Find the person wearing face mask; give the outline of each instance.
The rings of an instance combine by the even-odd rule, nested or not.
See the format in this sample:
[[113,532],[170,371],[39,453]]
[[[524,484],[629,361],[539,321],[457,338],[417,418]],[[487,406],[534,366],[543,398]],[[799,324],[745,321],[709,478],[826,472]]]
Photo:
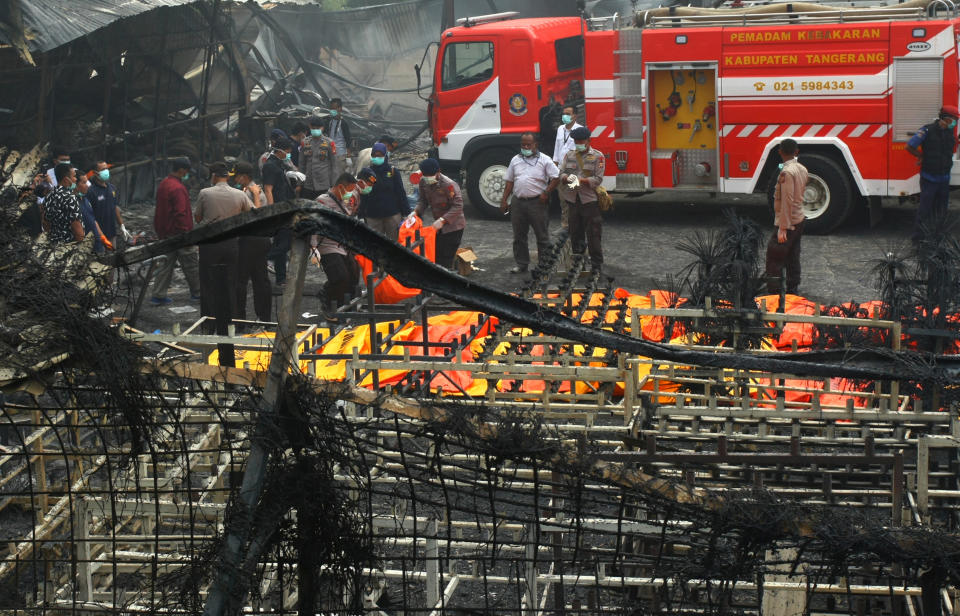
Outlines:
[[913,242],[919,242],[946,213],[948,205],[953,152],[956,148],[956,126],[960,112],[956,106],[942,106],[937,120],[920,128],[907,143],[906,150],[917,158],[920,166],[920,185],[921,189],[912,238]]
[[435,264],[452,270],[454,258],[461,242],[465,227],[465,220],[461,190],[458,184],[440,172],[439,162],[435,159],[427,158],[418,165],[422,175],[418,188],[418,204],[409,217],[418,216],[422,218],[425,211],[429,208],[434,219],[432,227],[437,230],[435,250]]
[[[245,235],[239,237],[238,246],[239,258],[237,276],[237,318],[246,320],[248,287],[252,284],[254,310],[257,320],[269,323],[271,315],[272,288],[267,267],[268,256],[271,246],[271,238],[257,235]],[[244,161],[238,161],[231,172],[230,181],[235,189],[242,190],[252,203],[254,209],[261,207],[262,190],[253,180],[253,165]]]
[[[258,160],[258,166],[261,173],[265,164],[275,150],[279,141],[289,139],[282,129],[276,128],[271,130],[268,147],[260,156]],[[291,158],[284,161],[285,170],[290,171],[296,170],[297,168],[293,160],[293,156],[291,153]]]
[[50,242],[54,244],[60,244],[82,240],[85,236],[82,220],[82,214],[78,198],[74,193],[77,186],[77,171],[68,163],[58,163],[54,168],[57,188],[45,198],[42,207],[43,227]]
[[[370,167],[370,163],[373,147],[369,147],[360,151],[355,158],[354,166],[356,174],[359,174],[361,169],[366,167]],[[380,136],[376,143],[383,144],[386,148],[387,155],[385,159],[389,162],[391,154],[397,149],[399,142],[394,138],[386,134]]]
[[[359,267],[345,246],[328,237],[320,236],[313,241],[319,240],[315,247],[320,256],[321,265],[327,279],[322,292],[323,297],[322,303],[327,322],[337,322],[331,302],[338,306],[344,304],[347,296],[356,286],[359,276]],[[357,191],[357,179],[349,173],[344,173],[337,177],[334,185],[325,193],[319,196],[316,201],[320,206],[343,215],[352,217],[356,215],[358,206]]]
[[336,148],[336,160],[337,164],[336,173],[340,174],[352,168],[351,154],[349,148],[351,141],[350,125],[343,116],[342,102],[341,98],[332,98],[327,112],[330,116],[327,125],[327,136],[334,141]]
[[602,242],[602,220],[596,189],[602,183],[605,167],[605,157],[601,152],[590,147],[590,131],[585,127],[579,127],[570,132],[574,142],[574,149],[566,153],[560,168],[560,197],[569,207],[569,229],[572,249],[575,254],[584,254],[584,243],[588,249],[593,271],[601,272],[603,263]]
[[779,294],[781,290],[781,270],[786,269],[786,293],[797,294],[801,274],[800,249],[805,217],[803,209],[803,197],[808,177],[807,169],[798,161],[799,147],[795,140],[788,138],[782,140],[778,149],[782,161],[774,194],[774,223],[776,228],[767,245],[766,262],[767,291],[771,294]]
[[55,176],[55,169],[58,164],[64,164],[71,165],[71,159],[68,149],[64,146],[56,145],[51,148],[52,152],[52,165],[47,171],[46,175],[49,186],[53,189],[59,186],[59,184]]
[[91,183],[87,176],[75,169],[77,180],[75,191],[78,202],[80,206],[83,226],[86,234],[92,234],[94,238],[94,250],[99,253],[109,250],[113,250],[113,244],[104,234],[96,219],[94,209],[89,200]]
[[[575,145],[570,133],[576,128],[581,126],[576,120],[576,112],[575,107],[571,105],[563,106],[562,113],[561,124],[558,128],[552,158],[555,164],[559,167],[567,152],[573,150]],[[565,201],[559,199],[558,191],[551,193],[551,203],[559,202],[561,209],[561,228],[568,228],[568,207]]]
[[125,241],[129,242],[132,238],[131,234],[126,230],[118,205],[118,192],[116,188],[110,181],[110,170],[107,161],[98,161],[95,166],[90,176],[92,180],[87,194],[87,198],[91,205],[97,221],[105,236],[109,239],[111,243],[116,244],[118,228]]
[[387,146],[378,142],[372,147],[371,166],[361,171],[360,177],[365,178],[365,172],[373,172],[376,182],[362,190],[370,189],[367,193],[362,193],[360,199],[360,215],[370,227],[395,241],[398,240],[400,222],[409,214],[411,210],[399,171],[387,162]]
[[310,136],[306,137],[300,151],[301,168],[306,177],[300,195],[304,199],[314,199],[330,188],[336,176],[335,167],[336,144],[325,136],[323,128],[323,119],[317,116],[313,116],[308,120]]
[[549,156],[538,151],[536,137],[531,131],[521,135],[520,153],[514,156],[509,165],[505,177],[506,182],[500,206],[501,211],[505,214],[510,213],[513,233],[513,253],[516,264],[509,272],[514,273],[523,273],[527,271],[530,261],[528,242],[529,228],[533,227],[538,249],[538,261],[543,259],[550,246],[548,210],[549,194],[557,187],[559,171]]
[[[165,239],[194,229],[189,193],[184,182],[190,179],[192,170],[191,163],[186,157],[173,160],[171,173],[157,187],[154,226],[158,239]],[[167,254],[166,258],[162,260],[155,277],[151,300],[153,305],[164,305],[172,302],[167,293],[175,266],[179,264],[190,290],[191,300],[200,300],[200,289],[197,250],[196,246],[188,246]]]
[[292,126],[289,136],[289,138],[293,141],[294,147],[291,153],[292,157],[292,162],[298,169],[300,165],[300,150],[304,140],[309,133],[309,127],[305,122],[299,121]]

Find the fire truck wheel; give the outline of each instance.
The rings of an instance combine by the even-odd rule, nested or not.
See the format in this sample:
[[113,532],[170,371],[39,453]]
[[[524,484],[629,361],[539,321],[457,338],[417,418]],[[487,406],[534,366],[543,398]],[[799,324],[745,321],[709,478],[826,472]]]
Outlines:
[[510,150],[502,149],[484,150],[472,159],[468,167],[467,178],[467,190],[470,201],[476,212],[486,218],[500,219],[504,218],[500,212],[499,207],[506,181],[505,176],[509,163],[513,154]]
[[[853,196],[852,186],[848,177],[842,166],[828,156],[817,154],[801,154],[799,160],[808,169],[808,181],[805,189],[803,206],[806,219],[804,232],[812,234],[828,234],[844,222],[852,210]],[[771,179],[767,193],[769,206],[772,214],[774,194],[778,176],[774,175]]]

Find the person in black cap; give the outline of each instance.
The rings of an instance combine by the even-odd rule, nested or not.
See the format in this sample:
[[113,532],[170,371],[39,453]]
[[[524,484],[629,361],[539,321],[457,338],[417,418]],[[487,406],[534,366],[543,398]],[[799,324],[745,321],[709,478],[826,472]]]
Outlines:
[[376,180],[366,194],[362,191],[367,189],[362,187],[359,213],[367,225],[397,242],[399,233],[399,224],[411,211],[400,173],[395,167],[386,162],[387,146],[378,142],[372,149],[371,165],[365,170],[374,172]]
[[[219,300],[228,302],[228,314],[230,319],[237,318],[236,293],[239,256],[239,245],[237,236],[222,241],[199,244],[199,263],[201,294],[201,315],[213,317],[217,316],[215,300],[219,281],[225,278],[226,287],[230,292]],[[253,203],[245,193],[229,185],[229,169],[225,162],[215,162],[210,166],[212,186],[200,191],[195,212],[195,221],[199,224],[210,224],[253,209]],[[204,328],[208,331],[213,331],[213,322]]]
[[[154,227],[159,239],[165,239],[194,229],[189,193],[184,184],[194,171],[188,158],[178,158],[173,161],[171,173],[159,185],[157,191]],[[179,264],[188,284],[192,300],[200,300],[200,293],[197,248],[190,245],[168,254],[162,261],[155,277],[151,300],[154,305],[164,305],[172,302],[167,293],[175,266]]]
[[465,223],[461,190],[458,184],[440,172],[439,162],[435,159],[429,158],[421,162],[419,166],[422,176],[419,185],[419,201],[415,210],[410,216],[421,216],[429,208],[434,219],[432,227],[437,230],[435,254],[435,263],[452,270],[455,255],[462,239]]
[[[372,147],[368,147],[360,151],[356,158],[354,167],[357,173],[365,167],[371,167],[370,160],[372,156]],[[376,143],[385,145],[387,154],[386,159],[389,163],[390,155],[399,147],[399,142],[393,137],[385,133],[379,137]]]
[[[293,146],[289,139],[284,138],[279,141],[271,155],[264,165],[262,174],[263,192],[263,202],[266,206],[296,198],[295,191],[286,177],[285,162],[290,154]],[[287,260],[292,240],[292,231],[287,225],[277,230],[268,255],[268,260],[273,261],[276,285],[285,285]]]
[[[271,130],[269,138],[268,148],[259,156],[258,163],[259,169],[262,173],[263,166],[277,147],[278,143],[282,140],[289,138],[282,129],[275,128]],[[295,170],[296,168],[291,155],[291,159],[286,164],[287,170]]]
[[596,190],[602,183],[605,167],[605,158],[601,152],[590,147],[590,131],[585,127],[579,127],[572,130],[570,135],[574,142],[574,148],[565,155],[560,166],[560,198],[568,204],[569,212],[569,230],[573,252],[577,254],[583,254],[585,242],[588,249],[593,271],[601,271],[603,262],[602,243],[602,219]]

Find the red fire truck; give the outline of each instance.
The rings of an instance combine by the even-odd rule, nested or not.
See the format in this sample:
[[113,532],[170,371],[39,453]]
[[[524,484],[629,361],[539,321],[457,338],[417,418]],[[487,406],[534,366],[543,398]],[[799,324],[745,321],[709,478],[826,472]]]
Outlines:
[[[919,166],[905,149],[906,141],[920,127],[934,119],[941,104],[958,104],[958,24],[955,10],[911,5],[871,10],[845,9],[792,12],[794,5],[782,4],[773,12],[691,9],[661,9],[638,14],[633,25],[624,27],[615,19],[596,22],[575,17],[519,19],[511,13],[464,20],[442,33],[428,112],[436,153],[446,173],[464,172],[469,199],[484,214],[497,215],[507,161],[518,151],[520,133],[530,130],[541,135],[541,150],[551,154],[562,105],[573,103],[592,135],[591,144],[607,156],[605,187],[618,193],[640,194],[655,190],[697,190],[712,193],[748,193],[769,191],[779,161],[775,145],[789,136],[801,144],[801,161],[811,173],[804,199],[809,231],[825,233],[840,225],[859,204],[879,204],[880,197],[909,195],[919,191]],[[954,165],[952,184],[960,184],[960,165]]]

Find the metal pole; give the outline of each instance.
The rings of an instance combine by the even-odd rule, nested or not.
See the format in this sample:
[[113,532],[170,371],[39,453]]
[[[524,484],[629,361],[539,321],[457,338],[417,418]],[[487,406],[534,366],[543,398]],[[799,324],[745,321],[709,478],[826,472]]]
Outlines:
[[308,257],[309,245],[305,239],[296,237],[292,244],[290,269],[294,279],[289,280],[281,300],[275,341],[268,370],[267,382],[258,406],[262,421],[258,423],[257,431],[251,439],[251,449],[246,465],[233,519],[238,522],[229,529],[215,579],[211,586],[204,612],[204,616],[220,616],[239,612],[247,594],[238,588],[240,563],[247,560],[246,546],[256,505],[261,493],[271,450],[266,447],[263,432],[276,422],[277,408],[296,342],[297,324]]

